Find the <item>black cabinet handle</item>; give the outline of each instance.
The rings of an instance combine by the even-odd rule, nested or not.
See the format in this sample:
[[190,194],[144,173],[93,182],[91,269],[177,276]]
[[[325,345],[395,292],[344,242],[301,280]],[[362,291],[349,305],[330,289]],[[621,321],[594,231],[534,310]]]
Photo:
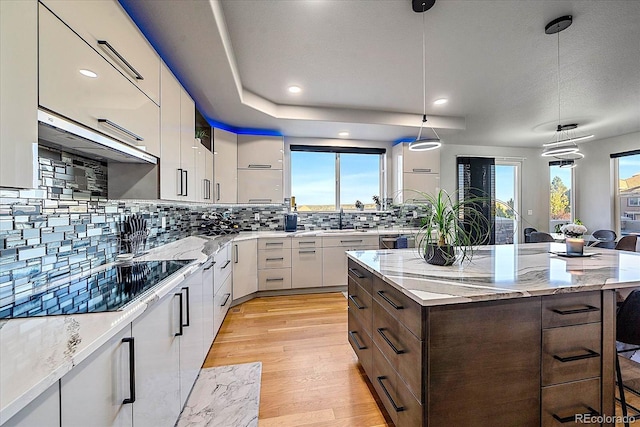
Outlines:
[[183,189],[182,178],[183,174],[182,173],[183,169],[178,167],[177,172],[176,187],[178,197],[183,195]]
[[279,281],[284,281],[284,278],[268,278],[267,277],[266,282]]
[[272,245],[283,246],[283,242],[266,242],[266,244],[264,245],[268,246]]
[[190,325],[190,307],[189,288],[187,287],[182,287],[181,290],[186,290],[186,323],[182,326],[189,327]]
[[340,240],[341,243],[354,243],[363,242],[363,240],[361,239],[354,239],[352,240]]
[[377,380],[382,389],[384,393],[391,403],[395,411],[398,412],[404,411],[405,408],[402,406],[398,406],[393,399],[388,391],[384,385],[383,380],[387,379],[387,377],[383,376],[379,376],[378,375]]
[[237,263],[239,262],[239,258],[238,245],[236,245],[238,244],[234,245],[235,253],[235,261],[233,262]]
[[144,80],[144,78],[126,59],[111,45],[105,40],[97,40],[98,44],[107,48],[134,74],[134,77],[138,80]]
[[349,295],[349,299],[353,302],[357,309],[361,310],[366,308],[365,306],[361,306],[356,300],[356,296],[354,295]]
[[298,250],[299,254],[307,254],[316,253],[316,251],[314,250]]
[[357,278],[361,279],[366,278],[366,276],[361,274],[357,269],[353,268],[348,268],[348,271],[354,274]]
[[405,351],[397,348],[386,335],[384,332],[385,328],[377,328],[377,331],[396,354],[401,354],[405,353]]
[[552,414],[554,419],[561,423],[571,423],[576,421],[576,416],[579,415],[591,415],[592,417],[596,417],[600,415],[598,411],[588,406],[585,408],[589,411],[588,412],[580,414],[572,414],[568,416],[564,417],[562,417],[556,414]]
[[179,332],[178,332],[173,335],[178,336],[182,336],[183,334],[183,325],[182,321],[183,317],[183,295],[180,291],[180,293],[173,294],[179,298]]
[[264,169],[268,169],[272,168],[272,165],[264,164],[249,164],[248,166],[249,168]]
[[388,297],[385,295],[384,291],[379,290],[377,293],[381,298],[391,305],[394,309],[399,310],[403,309],[404,307],[401,305],[399,305],[394,302]]
[[231,260],[227,260],[225,264],[221,267],[221,270],[226,268],[231,262]]
[[129,347],[129,383],[130,397],[123,399],[123,404],[129,404],[135,402],[135,345],[133,337],[126,337],[122,339],[122,343],[128,343]]
[[223,302],[220,306],[223,307],[226,305],[229,299],[231,294],[230,293],[226,293],[225,296],[225,298]]
[[182,172],[184,179],[182,180],[183,188],[182,195],[184,196],[188,196],[188,171],[183,169]]
[[569,309],[565,310],[561,309],[553,309],[552,311],[558,314],[563,315],[567,315],[583,313],[597,311],[599,311],[599,308],[594,306],[589,305],[585,305],[585,307],[584,308],[576,309]]
[[107,119],[102,118],[98,118],[98,123],[106,124],[107,125],[128,136],[136,140],[137,141],[144,141],[144,139],[140,136],[117,124]]
[[211,262],[208,266],[204,268],[204,271],[210,270],[215,264],[215,262]]
[[600,356],[600,354],[594,351],[589,349],[585,349],[587,353],[582,354],[574,356],[564,357],[563,357],[556,355],[553,356],[554,359],[558,360],[563,363],[569,362],[586,359],[598,357]]
[[220,185],[220,183],[216,183],[217,194],[216,201],[219,201],[221,196]]
[[266,258],[266,261],[277,261],[284,260],[284,258],[282,257],[276,257],[274,258]]
[[367,347],[360,344],[356,337],[357,331],[349,331],[348,333],[351,338],[355,344],[358,349],[359,350],[363,350],[367,349]]
[[416,173],[431,173],[432,169],[428,168],[413,168],[412,171]]

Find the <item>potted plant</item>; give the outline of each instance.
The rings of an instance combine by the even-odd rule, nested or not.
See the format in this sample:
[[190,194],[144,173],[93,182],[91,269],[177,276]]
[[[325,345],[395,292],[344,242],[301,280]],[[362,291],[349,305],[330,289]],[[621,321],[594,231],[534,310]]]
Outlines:
[[487,233],[492,231],[489,226],[489,221],[477,208],[478,204],[487,203],[489,198],[483,197],[475,197],[459,200],[458,193],[450,194],[441,189],[434,195],[421,192],[421,198],[427,201],[427,215],[422,221],[421,226],[416,236],[416,247],[428,263],[435,265],[452,265],[457,259],[461,262],[472,258],[474,246],[484,243],[487,239]]
[[203,139],[208,138],[208,134],[207,134],[206,130],[202,129],[197,129],[195,132],[195,138],[199,144],[202,140]]
[[371,197],[372,198],[376,206],[376,210],[381,210],[381,201],[379,196],[375,195]]
[[360,200],[356,200],[355,205],[356,209],[360,211],[363,211],[364,209],[364,205]]

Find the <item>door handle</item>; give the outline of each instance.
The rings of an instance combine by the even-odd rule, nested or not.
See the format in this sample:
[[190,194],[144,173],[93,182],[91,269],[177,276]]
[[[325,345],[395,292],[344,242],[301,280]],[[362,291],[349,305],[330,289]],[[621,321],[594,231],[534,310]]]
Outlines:
[[229,299],[231,294],[230,293],[226,293],[225,296],[225,298],[221,305],[221,307],[224,307],[227,303]]
[[183,334],[183,325],[182,321],[183,317],[183,295],[181,291],[180,293],[173,294],[178,297],[179,301],[179,332],[175,333],[174,336],[182,336]]
[[140,136],[125,128],[109,120],[104,118],[98,118],[98,123],[104,124],[109,126],[137,141],[144,141],[144,139]]
[[216,183],[217,194],[216,201],[219,201],[221,196],[220,185],[220,183]]
[[144,78],[125,58],[110,44],[105,40],[97,40],[98,44],[107,48],[133,73],[134,77],[138,80],[144,80]]
[[129,347],[129,388],[130,396],[124,399],[122,403],[125,404],[135,403],[135,345],[133,337],[126,337],[122,339],[122,343],[128,343]]
[[190,325],[190,304],[189,291],[189,287],[182,287],[181,290],[186,290],[186,323],[182,326],[189,327]]

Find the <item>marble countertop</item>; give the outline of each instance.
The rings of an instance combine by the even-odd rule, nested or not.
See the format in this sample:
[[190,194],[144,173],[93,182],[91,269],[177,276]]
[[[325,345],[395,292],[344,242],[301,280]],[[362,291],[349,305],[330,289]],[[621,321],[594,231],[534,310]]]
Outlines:
[[585,248],[585,253],[596,253],[593,257],[566,258],[548,252],[565,251],[565,245],[557,243],[537,243],[533,244],[487,246],[477,248],[471,262],[445,267],[428,265],[415,249],[364,251],[347,251],[348,256],[423,306],[430,306],[546,295],[561,293],[608,289],[640,287],[640,253],[628,252],[599,248]]

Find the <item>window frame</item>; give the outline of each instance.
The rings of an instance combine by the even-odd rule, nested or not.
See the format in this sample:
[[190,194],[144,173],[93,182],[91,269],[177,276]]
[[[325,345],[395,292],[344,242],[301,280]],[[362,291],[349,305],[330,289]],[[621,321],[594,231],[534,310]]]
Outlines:
[[[573,223],[576,217],[576,189],[575,168],[569,169],[571,182],[569,203],[570,209],[570,218],[567,220],[560,220],[563,221],[568,221],[571,223]],[[552,221],[561,221],[559,220],[553,220],[551,217],[551,205],[550,201],[551,193],[551,174],[550,172],[548,177],[549,189],[548,194],[549,212],[548,221],[549,227],[549,231],[553,234],[555,226],[552,226]],[[552,166],[559,166],[563,163],[560,161],[550,161],[549,164],[549,172]]]

